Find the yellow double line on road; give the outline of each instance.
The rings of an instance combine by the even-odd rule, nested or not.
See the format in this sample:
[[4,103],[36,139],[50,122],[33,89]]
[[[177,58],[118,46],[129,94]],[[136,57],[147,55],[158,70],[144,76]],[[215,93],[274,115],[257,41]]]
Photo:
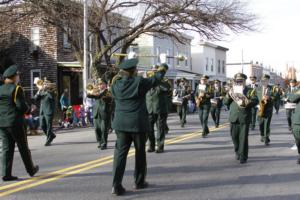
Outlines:
[[[18,192],[35,187],[41,185],[58,180],[65,177],[80,173],[81,172],[96,168],[113,162],[113,155],[107,156],[103,158],[76,165],[71,167],[66,168],[59,170],[43,175],[25,180],[0,187],[0,197],[2,197]],[[201,135],[201,132],[195,132],[193,133],[189,133],[173,138],[166,140],[165,143],[167,145],[176,143],[196,137]],[[211,128],[210,131],[215,131],[223,128],[228,126],[228,123],[219,126],[219,128]],[[135,155],[134,149],[131,149],[128,154],[128,157],[131,157]]]

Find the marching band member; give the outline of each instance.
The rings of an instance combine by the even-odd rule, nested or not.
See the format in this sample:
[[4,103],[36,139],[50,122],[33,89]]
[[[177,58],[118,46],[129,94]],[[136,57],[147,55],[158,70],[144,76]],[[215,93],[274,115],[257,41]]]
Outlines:
[[43,82],[43,80],[39,80],[35,83],[38,89],[38,91],[34,97],[35,102],[36,101],[40,101],[40,125],[43,131],[46,136],[46,141],[45,146],[50,146],[52,142],[56,137],[56,136],[53,131],[52,125],[55,111],[55,89],[52,83],[45,79]]
[[[251,130],[254,130],[255,128],[257,117],[257,112],[258,108],[257,107],[253,107],[251,110]],[[255,76],[250,76],[251,83],[250,84],[248,87],[253,88],[251,89],[256,90],[258,88],[258,84],[256,83],[257,79],[257,77]]]
[[273,87],[274,99],[274,107],[277,115],[278,115],[280,107],[281,102],[282,92],[280,86],[280,84],[278,84]]
[[259,126],[260,130],[261,140],[265,145],[269,145],[270,141],[270,126],[273,113],[273,109],[274,95],[272,86],[269,85],[270,76],[266,74],[261,78],[262,85],[257,91],[257,95],[259,99],[259,108],[258,112]]
[[250,123],[251,115],[251,109],[258,104],[258,99],[255,93],[255,90],[249,87],[245,86],[247,77],[245,74],[239,73],[234,76],[234,85],[229,91],[224,98],[224,104],[230,106],[229,122],[231,123],[230,127],[231,135],[234,146],[235,155],[237,160],[242,164],[246,163],[248,158],[248,139]]
[[185,123],[186,125],[186,120],[188,100],[190,97],[189,91],[187,90],[188,86],[187,81],[185,78],[180,78],[182,79],[177,80],[177,87],[178,88],[174,89],[173,95],[173,103],[175,103],[174,100],[174,98],[176,98],[180,99],[180,102],[176,104],[177,108],[177,112],[180,118],[181,127],[184,127]]
[[106,150],[107,148],[108,130],[109,132],[111,117],[111,110],[112,98],[110,93],[107,88],[107,83],[106,81],[102,79],[98,79],[97,83],[99,84],[92,89],[87,91],[87,97],[90,98],[95,99],[95,102],[93,108],[93,122],[95,129],[96,138],[98,143],[98,148],[102,150]]
[[[155,145],[157,142],[157,146],[156,153],[160,153],[164,152],[164,145],[166,129],[166,123],[168,112],[168,96],[170,92],[171,87],[169,83],[165,80],[163,79],[158,86],[155,87],[148,91],[146,97],[146,102],[149,118],[150,129],[148,134],[149,140],[149,147],[147,151],[150,152],[154,152],[155,150]],[[157,126],[157,135],[155,138],[155,132],[154,127],[155,123]],[[156,72],[159,67],[160,66],[155,66],[154,65],[153,72]],[[151,74],[154,75],[154,73]]]
[[293,112],[292,128],[292,132],[294,136],[296,145],[298,152],[298,156],[297,163],[300,164],[300,90],[298,90],[296,91],[295,85],[296,87],[296,80],[291,80],[291,90],[290,88],[291,93],[289,95],[287,99],[287,101],[292,103],[296,103],[296,107],[294,111]]
[[222,106],[222,102],[223,98],[225,95],[225,89],[221,86],[221,82],[219,80],[215,80],[214,82],[214,86],[212,90],[213,92],[213,97],[211,100],[211,115],[214,122],[215,123],[215,127],[218,128],[219,126],[221,110]]
[[[289,87],[286,92],[285,91],[283,95],[287,98],[288,101],[289,97],[290,96],[292,95],[299,90],[298,86],[297,85],[297,80],[293,79],[291,79],[289,83]],[[287,116],[288,125],[290,132],[292,129],[292,116],[295,110],[295,107],[288,107],[287,105],[291,105],[290,102],[287,102],[286,106],[286,118]]]
[[211,106],[211,104],[210,100],[213,96],[212,90],[210,85],[208,83],[209,76],[204,75],[201,79],[199,84],[196,89],[195,96],[196,101],[196,105],[198,109],[199,117],[202,127],[203,131],[202,132],[202,137],[206,137],[209,133],[209,129],[207,124],[208,122],[208,118]]
[[24,128],[25,124],[24,114],[29,112],[30,109],[28,105],[26,104],[23,89],[17,85],[19,81],[18,69],[16,65],[12,65],[5,71],[3,75],[4,79],[4,84],[0,88],[0,133],[2,141],[2,177],[3,181],[13,181],[18,179],[18,177],[12,175],[13,159],[14,158],[15,144],[17,144],[19,151],[27,172],[30,176],[34,176],[39,170],[39,166],[33,164],[30,150],[29,150],[26,132]]
[[114,155],[113,172],[113,183],[112,194],[117,195],[121,195],[125,193],[125,190],[122,185],[122,181],[125,170],[128,152],[131,146],[132,142],[134,143],[136,160],[135,158],[135,182],[134,189],[142,189],[149,186],[145,180],[147,171],[145,146],[146,140],[146,134],[148,131],[148,118],[145,97],[147,92],[152,88],[157,86],[164,77],[165,74],[168,69],[167,66],[161,66],[153,76],[149,78],[144,78],[140,76],[137,76],[137,68],[138,60],[134,58],[125,61],[118,67],[122,70],[113,78],[111,88],[112,95],[115,100],[115,115],[113,121],[112,128],[115,130],[117,137]]

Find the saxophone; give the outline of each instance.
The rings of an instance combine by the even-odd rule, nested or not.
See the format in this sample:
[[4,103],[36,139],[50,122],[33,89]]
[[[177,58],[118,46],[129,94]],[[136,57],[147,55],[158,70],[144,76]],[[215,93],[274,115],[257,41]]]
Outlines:
[[[259,106],[258,115],[259,117],[263,117],[265,116],[266,106],[268,103],[268,101],[264,99],[263,99],[259,102]],[[261,95],[263,96],[267,93],[268,89],[269,88],[266,88],[266,92],[263,94]]]
[[199,107],[204,103],[205,94],[206,86],[207,85],[201,85],[201,83],[198,87],[200,88],[198,88],[199,90],[199,94],[196,98],[195,100],[196,102],[196,106]]

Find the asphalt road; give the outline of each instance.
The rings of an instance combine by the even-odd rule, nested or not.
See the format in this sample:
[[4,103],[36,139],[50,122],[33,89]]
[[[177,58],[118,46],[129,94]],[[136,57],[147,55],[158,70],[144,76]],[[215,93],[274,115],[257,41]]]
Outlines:
[[33,158],[40,167],[40,172],[36,178],[29,179],[20,158],[19,154],[16,149],[14,168],[14,175],[21,177],[22,181],[0,184],[0,198],[12,200],[80,200],[132,199],[175,200],[191,199],[196,200],[214,199],[231,200],[239,199],[254,200],[300,199],[300,166],[296,164],[297,152],[290,149],[293,144],[293,138],[287,127],[284,109],[279,114],[273,116],[271,131],[271,145],[266,147],[261,143],[257,129],[251,132],[249,137],[250,145],[249,159],[247,164],[241,165],[234,159],[233,146],[229,133],[228,118],[228,112],[223,111],[221,122],[223,126],[215,130],[210,117],[210,125],[212,131],[206,139],[201,138],[200,125],[197,114],[187,116],[187,126],[182,129],[179,125],[177,115],[172,115],[169,119],[169,126],[171,130],[167,137],[167,143],[164,154],[147,153],[148,171],[147,180],[151,186],[144,190],[135,191],[131,188],[133,184],[134,152],[130,153],[127,164],[126,173],[124,177],[123,184],[128,191],[126,195],[122,197],[111,196],[112,166],[112,158],[115,139],[114,133],[109,136],[109,149],[105,151],[98,151],[93,129],[79,129],[58,133],[57,137],[52,146],[48,147],[43,147],[45,136],[30,136],[29,141]]

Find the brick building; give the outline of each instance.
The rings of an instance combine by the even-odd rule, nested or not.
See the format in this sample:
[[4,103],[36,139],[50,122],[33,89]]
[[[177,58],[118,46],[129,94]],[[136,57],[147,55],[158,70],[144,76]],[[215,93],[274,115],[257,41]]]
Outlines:
[[73,104],[81,104],[82,100],[82,91],[81,66],[74,55],[74,54],[68,41],[67,35],[63,33],[60,29],[45,23],[40,16],[29,16],[14,24],[10,28],[0,35],[0,48],[5,55],[5,59],[8,59],[20,66],[21,78],[21,84],[24,88],[27,99],[31,99],[36,91],[33,82],[35,77],[43,78],[45,77],[52,82],[56,83],[58,88],[58,94],[62,94],[63,88],[69,88],[70,92],[70,99]]

